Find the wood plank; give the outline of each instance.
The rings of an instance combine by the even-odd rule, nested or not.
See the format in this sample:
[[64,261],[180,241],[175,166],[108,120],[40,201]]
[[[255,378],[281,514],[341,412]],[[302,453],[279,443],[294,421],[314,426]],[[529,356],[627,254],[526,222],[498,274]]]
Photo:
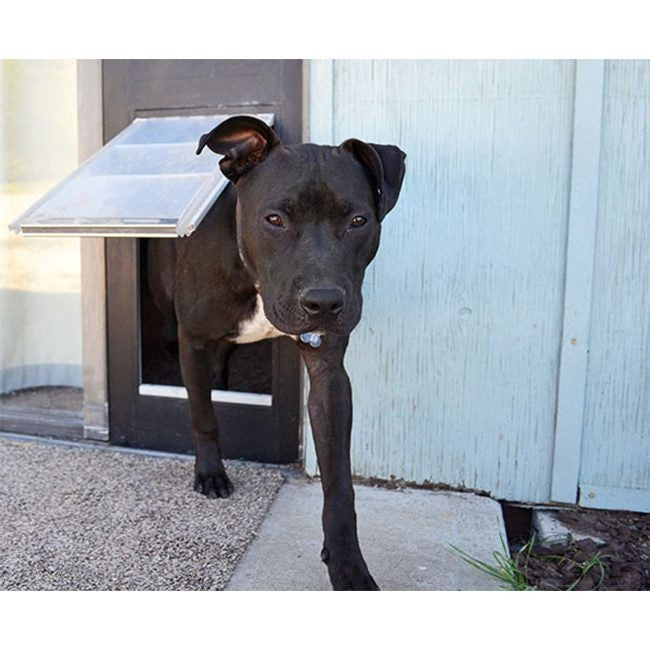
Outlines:
[[600,486],[596,485],[581,484],[580,489],[579,505],[584,507],[602,509],[625,510],[650,513],[650,489],[644,488]]
[[594,251],[598,208],[598,173],[600,157],[604,61],[600,60],[577,61],[576,76],[570,200],[565,279],[564,312],[562,334],[552,481],[550,498],[554,501],[576,503],[583,424],[589,336]]
[[606,72],[598,231],[596,247],[585,427],[582,449],[581,484],[615,486],[650,490],[650,291],[650,78],[650,61],[607,61]]

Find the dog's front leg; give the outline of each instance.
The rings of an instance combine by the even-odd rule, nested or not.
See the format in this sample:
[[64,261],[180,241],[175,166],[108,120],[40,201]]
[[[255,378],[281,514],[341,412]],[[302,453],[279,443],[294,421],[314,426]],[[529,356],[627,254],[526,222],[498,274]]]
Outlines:
[[308,408],[319,463],[324,500],[322,520],[324,533],[324,544],[321,557],[327,566],[331,582],[335,590],[378,590],[377,586],[369,572],[360,550],[357,534],[356,519],[350,461],[350,440],[352,417],[351,385],[342,362],[349,338],[326,335],[321,346],[315,349],[303,343],[299,344],[309,373],[310,385]]
[[217,422],[211,400],[212,369],[210,355],[207,345],[191,340],[179,326],[179,352],[182,377],[188,393],[192,433],[196,452],[194,489],[209,498],[228,497],[232,492],[232,485],[227,475],[222,461]]

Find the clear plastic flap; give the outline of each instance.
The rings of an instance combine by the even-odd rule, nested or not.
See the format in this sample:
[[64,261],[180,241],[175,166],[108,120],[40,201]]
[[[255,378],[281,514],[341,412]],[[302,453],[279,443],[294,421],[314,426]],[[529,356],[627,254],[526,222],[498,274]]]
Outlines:
[[[190,116],[138,118],[74,172],[55,187],[11,224],[12,229],[25,235],[41,235],[163,237],[187,236],[192,233],[228,184],[218,165],[220,157],[207,151],[198,157],[195,153],[200,136],[211,130],[231,115]],[[255,114],[254,116],[272,126],[274,114]]]

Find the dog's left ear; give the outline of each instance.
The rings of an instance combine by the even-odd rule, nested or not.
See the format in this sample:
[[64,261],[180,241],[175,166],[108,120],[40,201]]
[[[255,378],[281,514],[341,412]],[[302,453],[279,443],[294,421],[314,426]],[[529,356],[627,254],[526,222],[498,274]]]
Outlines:
[[380,222],[385,216],[396,204],[401,188],[405,172],[405,162],[406,154],[396,146],[367,143],[357,139],[349,139],[341,144],[340,148],[353,154],[358,161],[364,165],[377,192],[377,215]]
[[241,176],[264,160],[273,147],[279,145],[280,141],[274,131],[264,122],[254,117],[242,115],[229,118],[217,126],[210,132],[201,136],[196,153],[200,154],[206,146],[214,152],[225,156],[219,163],[222,172],[229,180],[236,182]]

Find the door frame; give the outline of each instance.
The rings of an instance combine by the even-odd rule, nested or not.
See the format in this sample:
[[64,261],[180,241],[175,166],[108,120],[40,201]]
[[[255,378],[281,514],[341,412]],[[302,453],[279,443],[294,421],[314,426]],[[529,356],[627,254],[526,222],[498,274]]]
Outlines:
[[[109,441],[109,424],[107,346],[105,240],[100,237],[80,237],[81,266],[82,344],[83,384],[83,437],[90,440]],[[99,59],[77,60],[78,157],[79,165],[102,147],[104,143],[103,112],[103,86],[102,63]]]
[[[140,346],[139,239],[105,238],[102,242],[102,256],[93,265],[89,273],[101,278],[103,266],[105,285],[106,360],[107,394],[110,398],[109,426],[109,441],[114,444],[151,448],[163,448],[169,451],[187,453],[192,451],[187,400],[140,394]],[[287,463],[300,460],[302,374],[299,353],[294,344],[287,339],[275,339],[272,344],[272,401],[271,406],[216,402],[215,407],[220,426],[221,444],[225,457],[242,458],[264,462]],[[301,61],[284,60],[280,65],[283,88],[291,88],[290,100],[265,104],[265,110],[279,114],[284,109],[288,126],[283,132],[286,142],[299,141],[303,132],[303,66]],[[119,115],[107,113],[107,103],[102,100],[102,142],[108,141],[137,115],[166,114],[229,113],[243,108],[197,103],[195,98],[185,106],[175,103],[173,108],[120,106]],[[102,96],[115,98],[115,94],[106,91],[107,78],[106,65],[117,62],[101,62]],[[84,344],[101,343],[98,336],[90,335]],[[94,306],[100,301],[95,293]]]

